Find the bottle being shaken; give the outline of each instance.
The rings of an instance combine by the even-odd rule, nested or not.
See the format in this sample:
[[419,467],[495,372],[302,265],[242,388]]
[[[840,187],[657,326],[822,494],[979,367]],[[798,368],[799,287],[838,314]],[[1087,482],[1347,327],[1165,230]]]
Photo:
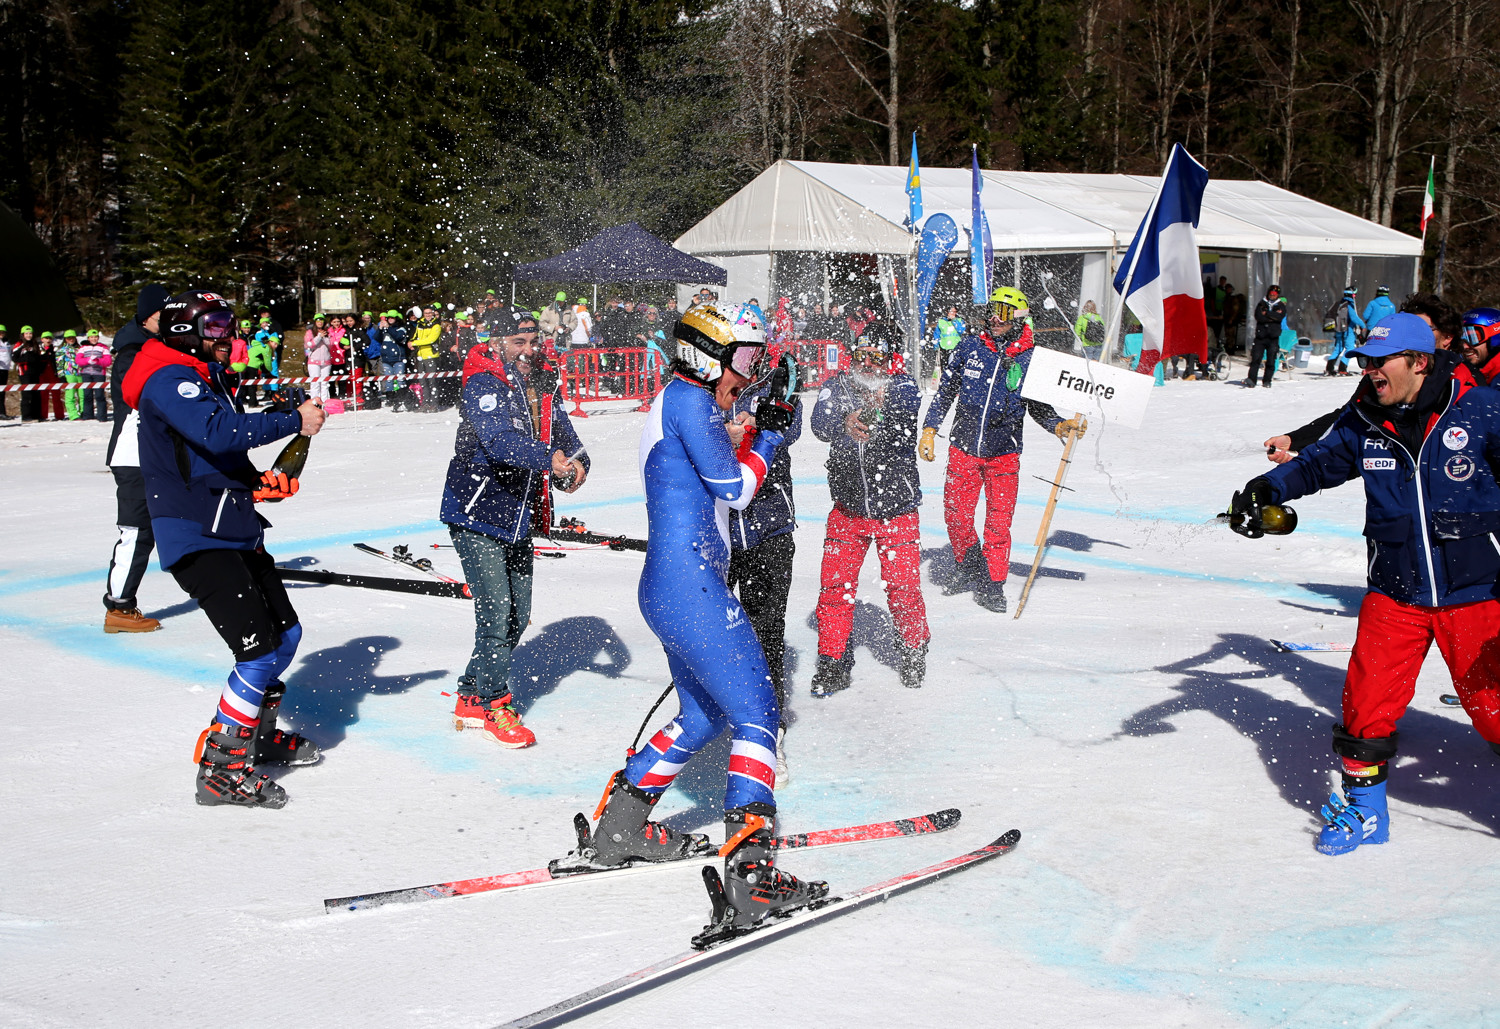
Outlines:
[[1272,502],[1273,493],[1270,482],[1262,477],[1251,481],[1244,489],[1233,494],[1229,510],[1216,517],[1226,522],[1233,531],[1245,537],[1254,539],[1267,535],[1287,535],[1294,531],[1297,525],[1296,511],[1289,506]]

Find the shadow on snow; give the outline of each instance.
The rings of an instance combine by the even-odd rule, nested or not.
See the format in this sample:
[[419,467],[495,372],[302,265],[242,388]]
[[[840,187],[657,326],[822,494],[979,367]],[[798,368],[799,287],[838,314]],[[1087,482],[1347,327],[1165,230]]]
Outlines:
[[[1255,744],[1269,777],[1287,803],[1315,814],[1330,792],[1330,771],[1337,769],[1337,758],[1331,751],[1331,726],[1339,717],[1344,672],[1296,654],[1276,652],[1263,637],[1227,632],[1206,652],[1156,668],[1161,672],[1181,676],[1176,697],[1152,705],[1125,719],[1117,736],[1142,737],[1177,731],[1173,717],[1198,710],[1217,716]],[[1459,812],[1500,836],[1500,796],[1494,789],[1496,759],[1469,723],[1436,713],[1410,708],[1399,724],[1400,750],[1391,770],[1388,791],[1393,802]],[[1273,697],[1255,684],[1267,680],[1284,680],[1302,691],[1307,703]]]

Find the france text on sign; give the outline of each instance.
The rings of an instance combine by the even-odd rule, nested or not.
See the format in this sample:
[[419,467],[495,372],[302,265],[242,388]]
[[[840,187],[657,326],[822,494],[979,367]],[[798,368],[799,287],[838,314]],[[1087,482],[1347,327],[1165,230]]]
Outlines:
[[1109,424],[1137,428],[1141,424],[1153,385],[1153,378],[1125,369],[1088,361],[1084,358],[1037,346],[1032,352],[1029,368],[1021,388],[1021,394],[1028,399],[1051,404],[1066,418],[1076,411],[1085,414],[1091,421],[1102,417]]

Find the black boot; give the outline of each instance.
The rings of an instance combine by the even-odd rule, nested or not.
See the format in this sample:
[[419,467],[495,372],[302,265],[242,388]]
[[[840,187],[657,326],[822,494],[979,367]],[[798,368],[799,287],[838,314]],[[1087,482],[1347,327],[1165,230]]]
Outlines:
[[811,684],[811,691],[814,696],[825,697],[848,688],[851,684],[852,658],[847,647],[844,656],[836,659],[819,653],[817,666]]
[[629,783],[622,771],[613,775],[596,816],[599,824],[590,832],[587,818],[581,813],[575,815],[575,830],[578,835],[578,848],[564,857],[549,862],[549,869],[555,876],[642,864],[666,862],[711,855],[715,851],[706,834],[682,833],[646,819],[661,794],[650,794]]
[[255,764],[276,763],[294,766],[302,766],[317,763],[321,757],[321,751],[317,744],[295,733],[282,731],[276,727],[277,714],[286,690],[285,684],[277,679],[268,686],[262,701],[260,720],[255,739],[253,758]]
[[971,545],[966,553],[955,561],[956,571],[942,590],[943,596],[952,596],[975,589],[978,574],[982,571],[988,576],[981,547],[977,545]]
[[287,796],[283,788],[253,767],[250,755],[255,742],[256,729],[243,726],[232,726],[215,722],[200,736],[196,758],[198,765],[196,800],[199,805],[217,805],[221,804],[279,809],[287,803]]
[[901,684],[909,689],[922,687],[925,676],[928,644],[924,642],[920,647],[914,648],[906,646],[903,640],[899,642],[900,659],[899,672]]
[[1004,592],[1004,580],[997,582],[987,578],[975,589],[975,600],[981,606],[993,612],[1004,613],[1008,607]]
[[828,895],[828,884],[822,881],[803,881],[775,867],[775,853],[770,841],[775,837],[775,810],[767,804],[752,804],[725,813],[726,842],[720,853],[725,857],[723,879],[710,865],[703,870],[712,905],[712,922],[692,940],[692,946],[700,950],[752,931],[769,918],[780,917],[815,903]]

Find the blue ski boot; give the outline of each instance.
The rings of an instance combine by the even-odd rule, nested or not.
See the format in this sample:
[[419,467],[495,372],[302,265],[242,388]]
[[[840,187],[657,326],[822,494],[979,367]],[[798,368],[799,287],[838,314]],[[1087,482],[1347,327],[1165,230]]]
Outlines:
[[1341,799],[1335,794],[1330,794],[1328,803],[1322,807],[1321,812],[1326,821],[1320,833],[1316,847],[1319,852],[1330,855],[1344,854],[1354,850],[1362,844],[1383,844],[1389,841],[1389,825],[1386,792],[1386,780],[1382,780],[1376,784],[1353,786],[1346,783],[1344,787],[1345,799]]

